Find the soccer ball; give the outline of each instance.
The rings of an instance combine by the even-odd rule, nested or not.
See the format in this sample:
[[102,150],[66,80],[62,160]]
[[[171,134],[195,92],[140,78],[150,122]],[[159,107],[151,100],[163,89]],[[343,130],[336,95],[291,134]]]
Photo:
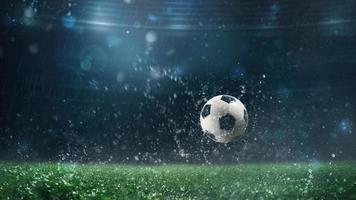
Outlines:
[[248,116],[247,111],[244,105],[236,98],[232,96],[228,95],[220,95],[212,98],[208,101],[206,103],[203,107],[200,114],[200,123],[204,133],[206,135],[213,140],[220,143],[227,143],[231,141],[235,138],[242,135],[245,131],[247,127],[248,121]]

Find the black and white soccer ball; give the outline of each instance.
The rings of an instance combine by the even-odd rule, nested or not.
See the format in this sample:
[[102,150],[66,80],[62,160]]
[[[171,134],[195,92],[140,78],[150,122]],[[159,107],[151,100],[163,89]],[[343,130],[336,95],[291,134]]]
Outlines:
[[248,115],[247,111],[245,107],[241,102],[241,101],[234,97],[229,95],[220,95],[212,98],[206,102],[201,111],[200,116],[200,123],[204,133],[210,138],[215,141],[221,143],[227,143],[231,141],[235,138],[241,136],[245,131],[247,127],[248,121]]

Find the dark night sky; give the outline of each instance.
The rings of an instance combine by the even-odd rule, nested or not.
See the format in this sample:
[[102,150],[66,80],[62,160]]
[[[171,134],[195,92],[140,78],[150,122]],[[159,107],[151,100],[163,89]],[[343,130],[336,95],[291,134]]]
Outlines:
[[[8,1],[0,3],[0,34],[0,159],[21,161],[36,160],[94,162],[157,163],[181,162],[200,163],[233,163],[241,161],[305,161],[354,160],[356,156],[356,39],[355,35],[356,1],[348,0],[286,1],[271,1],[247,0],[239,1],[143,0],[103,1],[64,0],[58,1]],[[203,135],[199,123],[199,111],[208,99],[218,94],[228,94],[238,97],[246,106],[250,116],[247,132],[242,138],[226,145],[213,142]]]

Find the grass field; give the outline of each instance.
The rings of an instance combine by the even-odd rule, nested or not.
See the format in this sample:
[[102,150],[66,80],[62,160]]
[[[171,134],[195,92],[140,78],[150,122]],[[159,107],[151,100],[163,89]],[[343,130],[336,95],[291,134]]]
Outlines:
[[149,166],[113,165],[86,165],[64,164],[53,164],[45,163],[41,164],[27,163],[20,164],[0,163],[0,199],[106,199],[241,199],[352,199],[356,199],[356,163],[321,163],[305,164],[301,163],[269,164],[254,164],[205,166],[195,165],[171,165]]

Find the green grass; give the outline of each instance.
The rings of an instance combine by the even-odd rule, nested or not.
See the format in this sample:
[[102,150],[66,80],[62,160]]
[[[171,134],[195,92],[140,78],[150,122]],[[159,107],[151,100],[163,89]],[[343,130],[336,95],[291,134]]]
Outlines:
[[215,166],[181,165],[142,166],[120,165],[95,165],[53,164],[45,163],[41,164],[27,163],[20,164],[8,163],[0,163],[0,199],[104,199],[229,199],[356,199],[356,163],[321,163],[307,164],[303,163],[265,164],[221,165]]

